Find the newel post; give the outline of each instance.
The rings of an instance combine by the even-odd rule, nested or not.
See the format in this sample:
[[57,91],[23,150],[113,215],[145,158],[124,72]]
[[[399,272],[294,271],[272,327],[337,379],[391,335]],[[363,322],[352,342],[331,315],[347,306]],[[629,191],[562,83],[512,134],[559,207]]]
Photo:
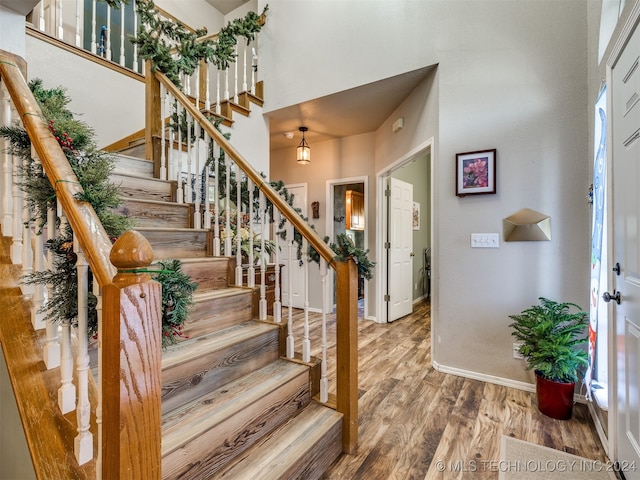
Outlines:
[[159,480],[161,476],[161,313],[162,297],[160,284],[152,280],[149,274],[140,272],[150,265],[153,259],[153,251],[147,240],[138,232],[128,231],[114,244],[110,256],[111,263],[119,270],[111,283],[103,288],[103,310],[102,347],[103,376],[102,385],[103,407],[103,469],[102,478],[111,480],[132,479]]
[[358,282],[357,265],[352,257],[343,262],[335,262],[336,278],[336,321],[337,389],[337,411],[343,414],[343,434],[342,441],[344,453],[353,454],[356,449],[358,441],[358,314],[357,306]]

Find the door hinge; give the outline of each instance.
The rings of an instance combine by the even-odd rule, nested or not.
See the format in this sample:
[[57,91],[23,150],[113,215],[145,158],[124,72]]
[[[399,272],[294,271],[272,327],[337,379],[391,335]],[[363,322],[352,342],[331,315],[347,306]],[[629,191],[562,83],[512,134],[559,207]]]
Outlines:
[[391,247],[391,246],[390,242],[385,242],[384,244],[384,248],[386,249],[390,249]]
[[384,300],[385,302],[389,302],[391,301],[390,296],[391,295],[385,294],[384,296]]
[[387,187],[384,192],[384,194],[386,197],[390,197],[391,195],[391,191],[389,187]]

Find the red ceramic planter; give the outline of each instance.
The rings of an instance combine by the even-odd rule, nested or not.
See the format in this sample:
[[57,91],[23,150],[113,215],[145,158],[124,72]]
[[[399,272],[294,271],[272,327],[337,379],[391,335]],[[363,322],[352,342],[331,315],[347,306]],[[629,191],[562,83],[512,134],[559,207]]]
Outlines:
[[549,417],[562,420],[571,419],[572,413],[575,383],[562,383],[549,380],[543,378],[536,373],[536,391],[538,402],[538,407],[541,412]]

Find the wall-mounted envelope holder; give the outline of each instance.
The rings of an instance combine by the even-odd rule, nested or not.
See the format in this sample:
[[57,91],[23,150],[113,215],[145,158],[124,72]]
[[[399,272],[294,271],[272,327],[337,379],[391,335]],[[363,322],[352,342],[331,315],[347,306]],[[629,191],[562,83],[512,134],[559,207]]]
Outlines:
[[550,217],[539,212],[525,208],[504,219],[503,220],[504,241],[551,241]]

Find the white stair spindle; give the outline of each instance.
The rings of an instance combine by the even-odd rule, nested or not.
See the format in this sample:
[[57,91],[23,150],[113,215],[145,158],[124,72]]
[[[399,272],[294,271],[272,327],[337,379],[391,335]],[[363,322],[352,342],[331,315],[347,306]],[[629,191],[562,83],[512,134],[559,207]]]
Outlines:
[[210,99],[210,66],[207,62],[206,65],[205,74],[205,109],[207,112],[209,111],[211,106]]
[[[22,216],[23,202],[22,193],[16,181],[12,182],[13,208],[13,226],[12,224],[13,241],[11,247],[11,259],[13,264],[22,264],[23,246],[23,233]],[[21,160],[18,156],[13,156],[13,171],[18,173]]]
[[[22,216],[23,245],[22,252],[22,275],[26,277],[33,273],[33,261],[32,232],[31,212],[29,210],[28,204],[23,194],[23,207],[21,212]],[[36,289],[34,285],[23,284],[21,288],[23,294],[32,295]],[[27,168],[30,162],[28,159],[23,159],[22,162],[23,168]],[[32,147],[32,153],[36,152]]]
[[120,50],[119,63],[121,66],[125,66],[125,47],[124,49],[125,43],[125,6],[123,3],[120,7]]
[[166,112],[166,102],[167,98],[166,89],[164,84],[160,84],[160,95],[161,101],[160,105],[161,127],[161,149],[160,170],[159,174],[161,180],[167,180],[166,151],[166,128],[165,124]]
[[[204,184],[203,188],[204,194],[204,206],[203,229],[211,229],[211,203],[209,191],[210,189],[210,165],[208,162],[208,154],[205,155],[204,178]],[[203,143],[204,143],[206,149],[208,149],[211,143],[209,134],[205,130]],[[219,235],[218,238],[218,249],[217,254],[215,248],[215,232],[214,235],[214,255],[219,255]]]
[[225,158],[226,183],[225,198],[225,240],[225,255],[232,258],[232,232],[230,224],[230,172],[231,172],[229,159]]
[[81,27],[81,20],[83,9],[83,4],[82,0],[76,0],[76,6],[75,39],[75,44],[77,48],[82,48]]
[[243,93],[248,91],[247,80],[247,67],[248,69],[247,60],[247,55],[248,45],[246,42],[243,49],[243,78],[242,89]]
[[88,339],[88,295],[89,281],[88,277],[89,267],[87,260],[76,239],[74,237],[74,251],[77,256],[76,264],[78,284],[78,324],[77,328],[78,346],[76,364],[78,391],[77,407],[76,411],[77,417],[77,428],[78,434],[74,440],[74,453],[79,466],[93,459],[93,436],[89,430],[90,426],[90,411],[91,407],[88,394],[89,384],[88,380],[89,370]]
[[304,303],[304,332],[303,345],[302,358],[304,362],[310,362],[310,349],[309,326],[309,258],[307,254],[308,250],[308,246],[306,238],[303,237],[302,250],[304,265],[303,269],[304,273],[304,286],[303,284],[305,298]]
[[216,100],[215,113],[220,115],[221,111],[220,105],[221,103],[220,89],[221,89],[220,71],[218,68],[216,73],[217,77],[216,84]]
[[[133,34],[137,36],[137,32],[138,26],[137,27],[138,20],[138,16],[136,6],[136,0],[132,0],[133,20]],[[133,53],[132,68],[134,72],[139,72],[138,57],[138,48],[137,44],[133,44]]]
[[92,0],[92,9],[91,32],[91,53],[95,54],[97,53],[96,30],[96,6],[97,0]]
[[177,203],[181,204],[184,203],[183,183],[182,166],[182,158],[183,154],[182,143],[182,130],[181,105],[177,102],[177,117],[178,139],[176,155],[177,157],[177,167],[176,171],[177,189]]
[[266,320],[267,316],[267,306],[268,308],[266,297],[266,266],[267,258],[264,257],[265,245],[265,219],[266,215],[265,206],[265,199],[262,190],[260,193],[260,210],[261,232],[261,247],[260,270],[260,289],[259,312],[259,318],[262,320]]
[[195,191],[194,214],[194,228],[198,229],[202,228],[201,196],[205,192],[204,186],[205,182],[200,167],[200,156],[201,144],[200,140],[201,128],[199,123],[195,123],[196,138],[194,145],[196,150],[195,159]]
[[241,182],[241,177],[242,173],[240,167],[235,163],[236,198],[236,254],[236,265],[235,274],[236,286],[243,286],[242,257],[242,250],[241,246],[242,242],[242,237],[241,232],[242,228],[241,189],[242,191]]
[[[13,179],[13,157],[8,151],[10,143],[9,140],[2,138],[0,141],[0,155],[2,155],[2,224],[2,232],[4,236],[12,237],[13,225],[13,201],[12,190],[14,182]],[[9,94],[4,84],[0,82],[0,96],[1,100],[0,111],[0,125],[5,126],[11,125],[11,102]]]
[[234,94],[233,99],[234,103],[238,104],[239,83],[238,68],[238,45],[236,42],[235,50],[234,73]]
[[37,27],[41,32],[45,32],[46,28],[45,15],[44,0],[40,2],[39,7],[38,19],[38,23]]
[[[71,350],[71,325],[69,320],[62,320],[60,336],[61,350],[60,377],[61,385],[58,390],[58,406],[63,414],[75,410],[76,390],[75,386],[72,382],[73,378],[73,358]],[[58,201],[58,215],[60,222],[59,231],[63,233],[66,232],[67,221],[62,210],[61,204]]]
[[251,92],[254,96],[256,92],[255,86],[256,84],[255,74],[256,76],[257,64],[257,57],[255,47],[252,47],[252,55],[251,76]]
[[288,333],[286,343],[286,348],[287,358],[293,358],[294,356],[293,318],[293,312],[292,308],[293,300],[293,295],[292,290],[293,288],[291,271],[293,267],[293,228],[290,224],[287,229],[288,257],[288,266],[289,270],[288,279]]
[[247,275],[247,287],[255,287],[255,266],[254,241],[253,218],[253,184],[250,179],[247,179],[247,184],[249,204],[249,226],[248,224],[249,232],[249,265]]
[[[43,359],[47,369],[52,369],[60,366],[61,356],[60,344],[58,340],[58,325],[51,320],[47,320],[46,325],[46,342],[43,349]],[[54,209],[50,208],[47,213],[47,240],[55,238],[56,213]],[[47,257],[47,270],[53,270],[55,261],[53,251],[48,248]],[[52,298],[52,286],[47,284],[48,298]]]
[[173,180],[172,179],[176,178],[175,167],[175,163],[176,161],[174,153],[174,143],[175,139],[174,130],[172,126],[175,102],[173,97],[170,95],[168,95],[169,109],[169,140],[167,160],[167,179]]
[[229,81],[229,68],[227,68],[224,72],[225,80],[224,99],[224,101],[228,101],[230,100]]
[[105,58],[108,60],[112,60],[111,39],[111,7],[107,6],[107,22],[106,29]]
[[328,295],[326,278],[327,280],[327,263],[321,256],[320,261],[320,276],[322,287],[322,332],[321,345],[322,349],[321,358],[321,369],[320,392],[320,401],[326,403],[328,400],[328,389],[327,366],[327,336],[326,319]]
[[[39,330],[46,327],[46,317],[45,313],[41,311],[45,298],[45,288],[42,283],[38,283],[33,286],[33,292],[31,310],[31,319],[34,330]],[[44,263],[43,234],[37,235],[34,232],[32,236],[33,240],[33,254],[34,268],[36,272],[40,272],[44,271]],[[37,228],[44,223],[42,218],[37,217],[36,222]],[[32,158],[37,161],[37,155],[32,145]]]
[[64,38],[63,15],[63,1],[65,0],[58,0],[56,1],[57,5],[57,38],[61,40],[65,39]]
[[214,196],[213,200],[214,208],[213,214],[214,232],[214,256],[221,256],[220,226],[219,224],[220,206],[220,200],[219,196],[220,190],[218,157],[216,157],[217,147],[215,142],[212,138],[210,141],[211,148],[211,159],[213,163],[214,175]]
[[187,159],[185,191],[185,203],[193,203],[193,194],[192,183],[193,179],[192,164],[192,144],[193,142],[191,133],[193,126],[193,118],[185,110],[187,131],[185,140],[187,147]]
[[[277,239],[273,239],[276,243],[275,254],[275,284],[274,288],[275,300],[273,306],[273,317],[275,323],[281,323],[282,317],[282,306],[280,298],[281,296],[281,288],[280,284],[281,278],[280,273],[279,250],[280,250],[277,244]],[[278,217],[281,218],[281,214],[278,214]]]

